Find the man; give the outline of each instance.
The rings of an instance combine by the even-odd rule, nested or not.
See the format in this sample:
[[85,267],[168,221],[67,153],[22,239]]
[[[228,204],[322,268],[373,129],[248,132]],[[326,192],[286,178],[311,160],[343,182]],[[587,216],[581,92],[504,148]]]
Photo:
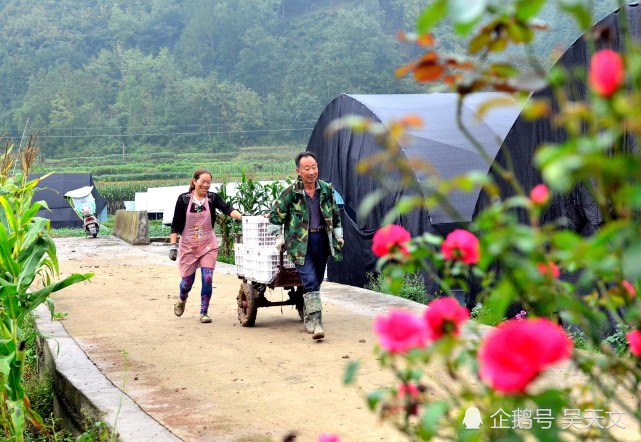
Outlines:
[[[320,297],[320,286],[323,280],[328,257],[332,256],[334,260],[341,260],[340,251],[344,243],[339,211],[334,199],[334,192],[331,184],[318,179],[318,168],[315,154],[306,151],[297,155],[295,162],[298,179],[283,191],[275,203],[269,215],[269,232],[278,236],[276,246],[280,251],[286,248],[290,258],[295,265],[303,285],[304,311],[304,324],[307,331],[313,334],[313,339],[323,339],[325,335],[322,326],[322,307]],[[284,235],[280,233],[280,225],[284,225]]]

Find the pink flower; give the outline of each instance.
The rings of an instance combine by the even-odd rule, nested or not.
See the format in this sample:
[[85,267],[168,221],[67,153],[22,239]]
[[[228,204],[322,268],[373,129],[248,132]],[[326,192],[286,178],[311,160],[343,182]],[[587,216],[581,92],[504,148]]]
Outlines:
[[403,383],[399,385],[397,396],[398,398],[402,399],[408,396],[414,399],[418,398],[420,395],[420,391],[417,386],[412,383]]
[[494,389],[507,394],[523,393],[530,382],[536,378],[538,374],[550,365],[569,358],[571,353],[572,343],[561,327],[546,319],[539,318],[535,319],[512,320],[504,322],[485,336],[478,351],[479,372],[480,377]]
[[448,234],[441,247],[442,252],[446,259],[451,260],[460,260],[467,264],[473,264],[477,263],[480,257],[479,246],[479,242],[475,235],[465,230],[457,229]]
[[636,290],[634,286],[628,281],[624,279],[621,283],[622,287],[625,289],[628,294],[630,298],[632,298],[636,297]]
[[[412,415],[418,415],[418,402],[417,400],[420,396],[420,391],[417,386],[411,383],[404,384],[404,383],[399,386],[397,395],[397,399],[401,402],[403,407],[407,407],[409,408],[408,413]],[[408,407],[408,402],[410,405]]]
[[424,316],[427,327],[428,336],[430,340],[436,340],[440,338],[444,335],[452,334],[458,336],[460,332],[460,325],[469,318],[469,311],[460,305],[454,298],[445,297],[435,300],[430,303],[425,311]]
[[539,205],[545,205],[548,201],[550,196],[548,187],[544,184],[539,184],[532,189],[530,193],[530,198],[534,204]]
[[392,224],[378,229],[373,238],[372,249],[373,252],[376,256],[381,257],[394,253],[396,251],[400,251],[405,256],[409,255],[407,244],[411,238],[410,234],[406,229],[401,226]]
[[340,442],[340,440],[339,436],[335,434],[323,433],[318,436],[317,442]]
[[560,276],[560,272],[559,268],[555,263],[551,262],[546,262],[548,263],[539,263],[538,262],[537,267],[540,273],[545,276],[549,276],[554,278],[558,278]]
[[628,341],[631,353],[637,356],[641,357],[641,331],[637,330],[634,330],[626,334],[626,337]]
[[605,97],[611,96],[619,87],[623,82],[625,73],[623,61],[620,55],[615,51],[608,49],[597,51],[593,56],[590,64],[588,80],[591,87],[598,95]]
[[392,353],[401,353],[416,348],[421,348],[425,346],[428,340],[427,326],[422,319],[408,311],[400,310],[391,310],[387,316],[378,316],[374,322],[374,332],[378,335],[380,344],[382,348]]

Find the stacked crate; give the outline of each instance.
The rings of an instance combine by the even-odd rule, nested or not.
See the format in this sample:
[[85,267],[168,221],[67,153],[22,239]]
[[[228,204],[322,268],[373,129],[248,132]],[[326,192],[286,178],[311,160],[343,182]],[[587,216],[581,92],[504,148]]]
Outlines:
[[[270,283],[278,270],[279,260],[279,252],[275,247],[276,237],[267,232],[268,220],[262,216],[243,216],[242,221],[242,229],[243,243],[234,245],[236,266],[237,274],[244,277],[245,279],[263,283]],[[287,268],[294,268],[294,264],[289,259],[285,253],[284,256],[283,265]]]

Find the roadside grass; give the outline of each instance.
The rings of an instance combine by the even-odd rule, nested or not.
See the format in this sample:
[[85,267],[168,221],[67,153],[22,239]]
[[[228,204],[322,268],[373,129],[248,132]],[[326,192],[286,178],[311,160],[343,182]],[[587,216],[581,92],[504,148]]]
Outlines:
[[[26,347],[24,363],[25,367],[23,374],[25,392],[30,402],[31,407],[43,418],[44,426],[40,431],[27,420],[25,429],[24,440],[28,442],[85,442],[106,441],[113,437],[107,425],[101,421],[90,424],[83,434],[76,436],[63,427],[61,420],[54,416],[54,400],[53,379],[51,373],[44,367],[40,366],[40,361],[36,347],[36,338],[38,334],[33,313],[27,316],[24,325]],[[3,441],[12,441],[12,439],[3,439]]]
[[423,304],[427,304],[427,302],[437,298],[437,296],[431,296],[427,294],[425,283],[419,274],[408,274],[404,275],[403,282],[399,293],[392,293],[387,284],[386,277],[380,274],[368,273],[367,276],[367,282],[364,288],[381,293],[394,295],[399,297],[417,302]]

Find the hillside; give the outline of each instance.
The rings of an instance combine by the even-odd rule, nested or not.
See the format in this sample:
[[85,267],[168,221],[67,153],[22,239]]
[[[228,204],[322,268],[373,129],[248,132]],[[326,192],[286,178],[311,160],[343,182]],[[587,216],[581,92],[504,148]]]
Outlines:
[[[17,140],[23,133],[37,133],[42,153],[48,159],[65,159],[64,166],[80,167],[79,158],[141,154],[201,152],[212,157],[247,146],[304,146],[318,117],[328,102],[341,93],[404,93],[429,91],[426,86],[394,77],[394,69],[419,54],[417,48],[400,43],[396,37],[397,30],[412,30],[416,19],[426,2],[419,0],[8,0],[0,4],[0,25],[4,31],[0,47],[0,73],[6,86],[0,89],[0,131]],[[547,67],[579,34],[571,22],[561,22],[553,4],[540,15],[551,30],[537,39],[536,50]],[[436,30],[438,45],[447,50],[462,46],[447,26]],[[596,18],[615,8],[613,2],[598,1]],[[515,50],[511,57],[523,56]]]

